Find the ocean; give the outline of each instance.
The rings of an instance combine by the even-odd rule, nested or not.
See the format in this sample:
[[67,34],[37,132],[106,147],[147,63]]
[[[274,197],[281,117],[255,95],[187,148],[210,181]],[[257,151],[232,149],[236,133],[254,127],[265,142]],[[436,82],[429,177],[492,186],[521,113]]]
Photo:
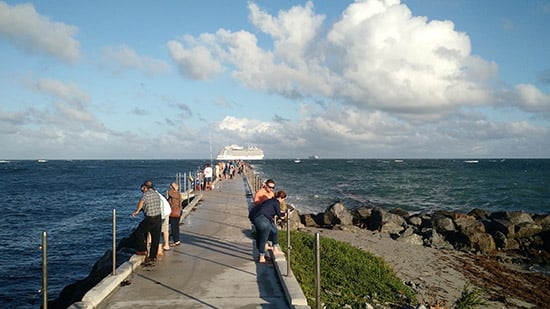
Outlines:
[[[112,246],[112,210],[117,209],[117,241],[128,236],[142,219],[130,217],[141,195],[140,186],[144,180],[151,179],[159,191],[165,191],[178,173],[194,173],[210,160],[56,160],[47,162],[29,161],[13,161],[0,163],[0,178],[4,187],[0,191],[0,201],[7,218],[0,223],[0,308],[39,308],[42,302],[41,290],[42,280],[42,252],[39,248],[43,232],[47,232],[48,246],[48,294],[50,300],[56,298],[63,287],[87,276],[95,262]],[[388,209],[399,207],[410,212],[449,210],[464,212],[479,208],[491,211],[525,211],[535,213],[548,213],[550,209],[550,159],[505,159],[468,161],[462,160],[383,160],[364,159],[348,160],[327,159],[295,161],[282,159],[250,162],[263,180],[274,178],[278,190],[284,190],[288,195],[287,202],[293,205],[302,213],[319,213],[335,202],[341,202],[351,209],[365,205],[379,204]]]

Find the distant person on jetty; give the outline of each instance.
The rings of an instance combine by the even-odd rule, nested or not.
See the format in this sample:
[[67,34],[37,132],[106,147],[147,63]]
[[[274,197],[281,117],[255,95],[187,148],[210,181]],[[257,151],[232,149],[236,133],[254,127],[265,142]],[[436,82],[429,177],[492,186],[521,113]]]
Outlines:
[[222,172],[221,172],[223,168],[223,162],[219,162],[215,165],[214,170],[215,176],[217,181],[221,181],[222,179]]
[[136,217],[142,209],[144,213],[144,218],[140,223],[136,231],[137,243],[137,250],[136,254],[141,255],[146,255],[147,253],[146,236],[149,232],[151,236],[151,242],[149,254],[145,261],[146,263],[155,262],[157,255],[159,246],[162,222],[161,221],[161,208],[162,206],[160,197],[154,189],[152,181],[145,181],[141,186],[142,196],[138,203],[136,211],[131,216]]
[[182,206],[182,202],[181,195],[179,191],[179,185],[173,181],[170,186],[168,193],[171,210],[169,221],[173,242],[170,246],[171,247],[180,245],[180,230],[179,225],[181,216]]
[[204,189],[205,191],[210,190],[212,190],[212,186],[213,170],[210,164],[206,163],[208,164],[205,164],[204,173]]
[[231,166],[230,162],[225,162],[223,170],[224,179],[228,179],[229,178],[230,168],[230,164]]
[[274,197],[275,181],[272,179],[268,179],[262,187],[255,193],[253,201],[255,206],[259,205],[265,201]]
[[[162,195],[162,199],[166,200],[162,203],[163,211],[161,214],[161,221],[162,223],[161,228],[161,232],[163,240],[162,244],[159,243],[159,250],[158,255],[161,256],[163,255],[163,251],[168,251],[170,250],[169,241],[169,216],[171,213],[171,205],[170,207],[170,211],[168,212],[164,207],[164,203],[167,201],[166,196]],[[161,195],[160,192],[159,195]]]
[[273,254],[281,254],[282,252],[278,246],[278,230],[274,221],[274,215],[282,219],[286,216],[280,210],[280,204],[288,197],[284,191],[278,191],[273,198],[267,200],[252,209],[249,216],[256,228],[256,246],[259,252],[259,263],[266,263],[265,253],[267,246],[266,246],[268,239],[272,241]]

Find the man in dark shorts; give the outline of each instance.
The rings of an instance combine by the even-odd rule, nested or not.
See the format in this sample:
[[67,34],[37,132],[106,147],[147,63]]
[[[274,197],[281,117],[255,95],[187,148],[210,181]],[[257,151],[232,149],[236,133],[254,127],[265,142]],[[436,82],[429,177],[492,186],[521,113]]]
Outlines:
[[151,237],[151,241],[149,254],[145,261],[147,263],[154,263],[156,260],[160,238],[162,224],[161,217],[161,208],[162,206],[160,197],[154,189],[152,181],[145,181],[141,186],[141,191],[144,193],[138,203],[136,211],[132,214],[133,218],[137,216],[142,209],[144,213],[144,218],[140,223],[136,231],[137,243],[137,250],[136,254],[141,255],[147,255],[147,247],[146,243],[147,233],[150,233]]

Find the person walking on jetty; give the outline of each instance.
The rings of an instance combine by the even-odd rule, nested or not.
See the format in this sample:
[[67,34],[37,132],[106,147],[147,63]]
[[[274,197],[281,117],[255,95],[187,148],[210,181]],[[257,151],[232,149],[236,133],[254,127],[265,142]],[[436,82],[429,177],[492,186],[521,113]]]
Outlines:
[[144,218],[140,223],[136,231],[137,243],[137,250],[136,254],[141,255],[146,255],[147,253],[146,236],[149,232],[151,236],[151,242],[149,254],[145,261],[147,263],[155,262],[157,256],[160,239],[162,221],[161,223],[161,209],[162,205],[159,194],[154,189],[152,181],[148,180],[141,185],[142,196],[138,203],[136,211],[131,216],[136,217],[142,209],[144,213]]
[[169,208],[164,204],[169,204],[169,202],[165,196],[157,192],[161,198],[162,203],[161,208],[162,206],[161,219],[161,232],[163,240],[162,244],[159,243],[158,255],[161,256],[163,255],[163,251],[170,251],[169,240],[169,216],[171,213],[171,204]]
[[180,245],[180,230],[179,225],[181,216],[182,206],[182,202],[181,195],[179,191],[179,185],[173,181],[170,186],[168,193],[171,210],[169,221],[173,242],[170,246],[171,247]]
[[274,197],[275,181],[272,179],[268,179],[262,187],[255,193],[253,201],[255,206],[262,204],[265,201]]
[[256,228],[256,246],[259,252],[259,263],[266,263],[265,253],[267,247],[266,245],[269,238],[272,242],[273,254],[280,254],[283,252],[279,249],[278,242],[278,230],[274,221],[274,215],[284,220],[285,214],[280,211],[280,204],[288,197],[284,191],[278,191],[274,196],[274,197],[265,201],[259,205],[253,208],[249,216]]
[[206,164],[204,170],[204,191],[211,190],[212,190],[212,186],[213,170],[210,164]]

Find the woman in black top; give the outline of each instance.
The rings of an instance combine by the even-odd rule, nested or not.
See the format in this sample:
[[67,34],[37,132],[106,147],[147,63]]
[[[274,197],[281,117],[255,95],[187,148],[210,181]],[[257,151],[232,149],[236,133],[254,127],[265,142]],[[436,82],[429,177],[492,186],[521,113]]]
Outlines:
[[283,191],[277,191],[274,198],[265,201],[261,204],[253,208],[250,215],[250,219],[253,221],[256,228],[257,236],[256,242],[257,248],[260,254],[259,259],[259,263],[266,263],[265,256],[265,248],[268,238],[272,239],[273,253],[276,254],[282,253],[278,248],[278,230],[274,222],[274,216],[278,216],[280,218],[284,218],[286,215],[281,212],[280,207],[281,202],[286,199],[287,194]]

